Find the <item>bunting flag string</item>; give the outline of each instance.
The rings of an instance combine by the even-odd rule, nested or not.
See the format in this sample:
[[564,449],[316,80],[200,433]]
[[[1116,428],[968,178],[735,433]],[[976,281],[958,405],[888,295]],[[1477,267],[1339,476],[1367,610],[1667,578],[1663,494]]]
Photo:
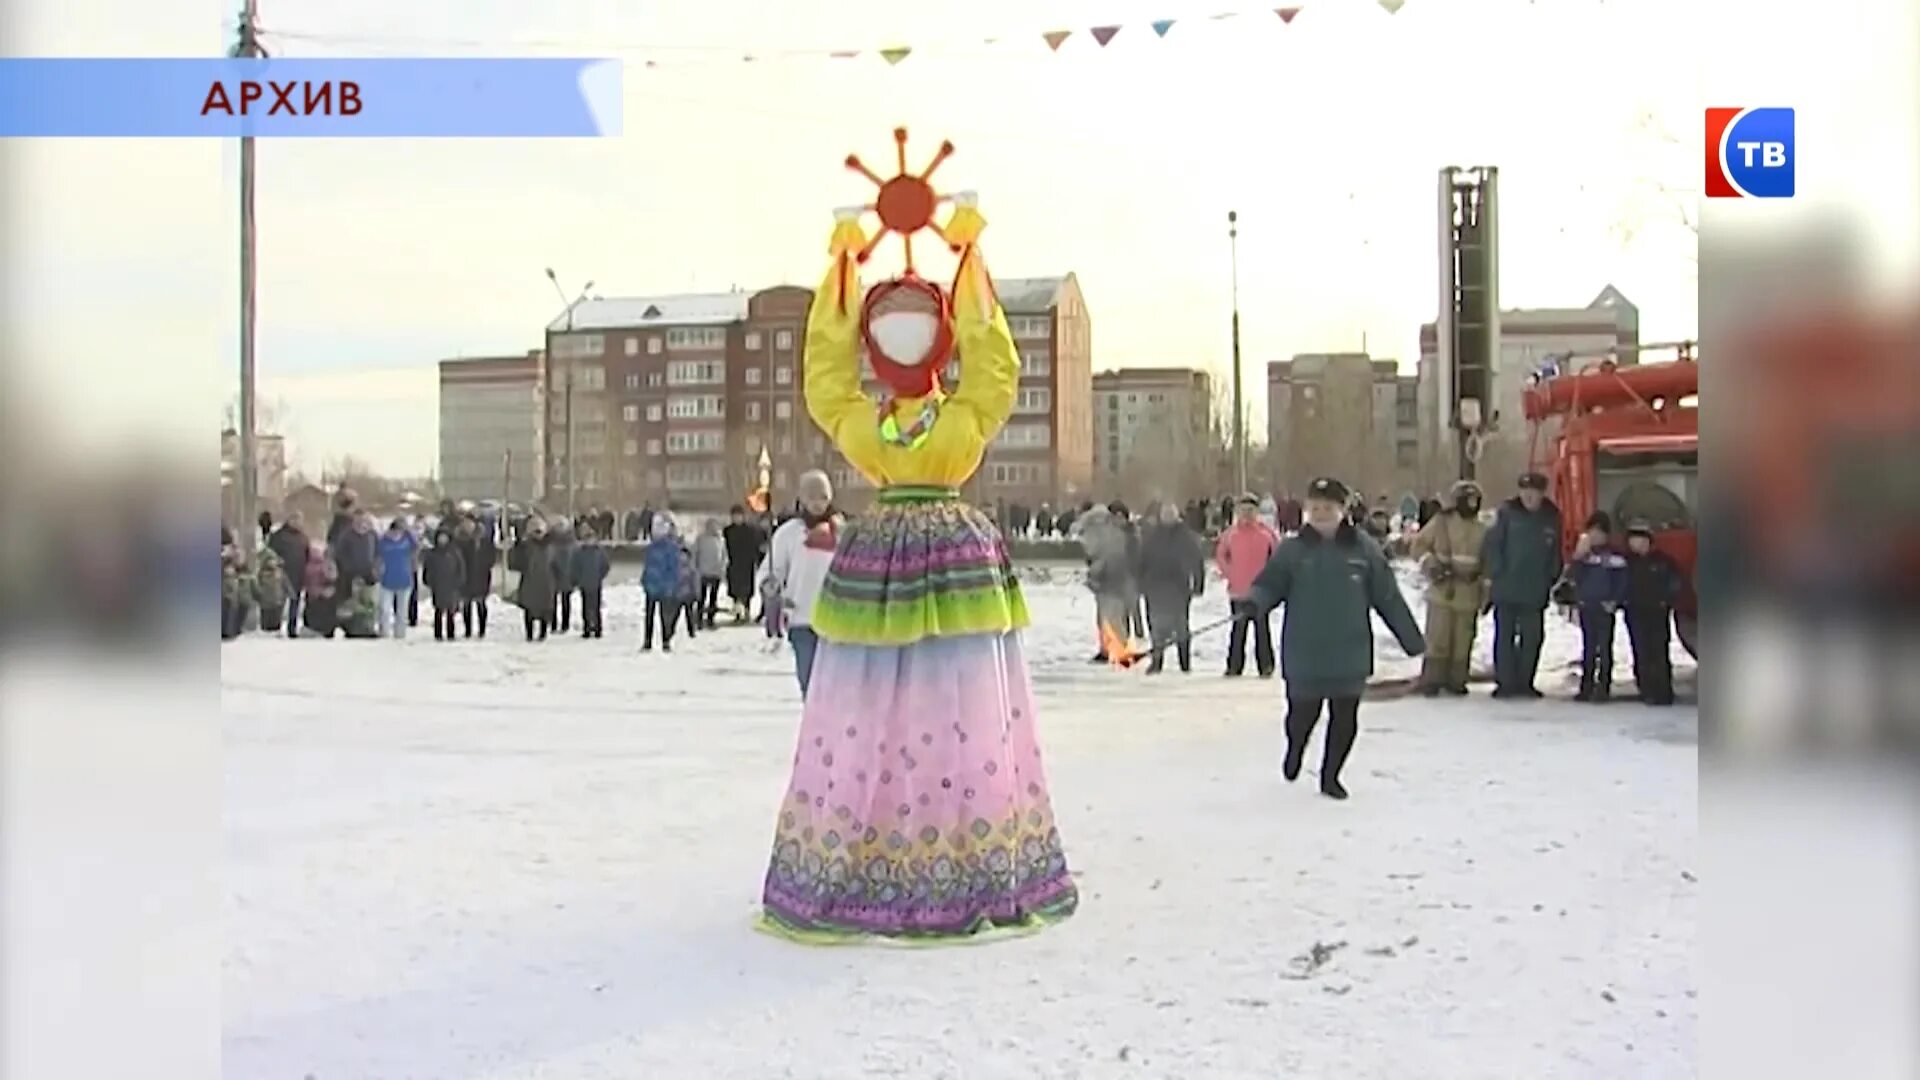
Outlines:
[[[935,45],[892,45],[876,48],[767,48],[746,50],[737,46],[609,45],[604,42],[562,41],[486,42],[440,38],[403,40],[398,38],[345,35],[294,30],[263,30],[262,35],[294,41],[346,46],[369,45],[464,48],[565,49],[593,55],[641,54],[646,57],[642,66],[649,69],[682,67],[694,64],[741,62],[751,63],[808,58],[850,61],[876,55],[889,66],[897,66],[916,53],[932,55],[954,51]],[[1302,14],[1312,14],[1306,3],[1252,11],[1229,10],[1192,20],[1165,18],[1147,22],[1155,40],[1166,39],[1179,21],[1221,22],[1255,14],[1275,14],[1283,26],[1291,27]],[[1078,29],[1050,29],[1037,35],[1049,52],[1057,54],[1078,33]],[[1085,29],[1097,49],[1105,49],[1127,25],[1115,23],[1095,26]],[[1401,12],[1408,0],[1373,0],[1373,4],[1389,17]],[[1023,39],[1003,35],[979,40],[991,48]],[[707,53],[703,60],[685,60],[678,58],[689,53]]]

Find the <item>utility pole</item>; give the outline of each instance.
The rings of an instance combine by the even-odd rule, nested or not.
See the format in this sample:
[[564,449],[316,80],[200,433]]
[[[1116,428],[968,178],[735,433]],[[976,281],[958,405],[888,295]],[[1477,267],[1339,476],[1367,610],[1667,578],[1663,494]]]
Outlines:
[[[255,139],[248,134],[240,138],[240,369],[238,430],[240,495],[238,528],[250,528],[256,516],[259,489],[256,419],[256,303]],[[266,56],[258,41],[257,0],[244,0],[233,57],[249,59]]]
[[1246,432],[1246,413],[1244,399],[1237,283],[1237,212],[1230,210],[1228,214],[1232,291],[1231,358],[1232,368],[1234,467],[1236,493],[1248,491],[1248,462]]
[[[568,301],[566,291],[561,288],[554,270],[550,267],[544,272],[565,305],[566,326],[563,339],[566,343],[566,358],[564,368],[564,400],[563,407],[565,467],[565,479],[567,490],[567,513],[570,520],[577,516],[575,447],[573,413],[573,400],[578,351],[573,338],[575,309],[585,299],[594,282],[587,281],[576,300]],[[553,359],[553,351],[549,348],[549,360]]]

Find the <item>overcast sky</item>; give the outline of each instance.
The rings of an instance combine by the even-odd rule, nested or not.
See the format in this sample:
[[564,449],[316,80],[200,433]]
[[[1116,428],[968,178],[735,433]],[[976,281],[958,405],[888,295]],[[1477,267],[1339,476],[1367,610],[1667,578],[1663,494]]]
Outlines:
[[[1361,345],[1410,366],[1437,296],[1436,170],[1444,164],[1499,164],[1502,176],[1502,301],[1505,306],[1580,306],[1611,281],[1638,304],[1649,340],[1695,331],[1694,241],[1679,212],[1700,185],[1700,95],[1692,80],[1693,0],[1411,0],[1391,18],[1371,0],[1309,0],[1291,27],[1260,7],[1227,21],[1204,17],[1234,3],[996,0],[914,4],[868,0],[558,0],[536,5],[495,0],[264,0],[262,22],[278,55],[606,55],[626,61],[624,137],[573,141],[276,141],[259,149],[260,367],[264,398],[280,406],[296,461],[311,469],[349,452],[391,472],[425,473],[436,457],[435,361],[527,350],[558,305],[542,267],[610,296],[814,282],[833,208],[869,194],[839,163],[852,150],[885,164],[893,125],[910,126],[916,160],[950,137],[959,149],[937,179],[981,192],[990,267],[1006,277],[1078,272],[1093,314],[1096,367],[1186,363],[1225,374],[1229,351],[1228,208],[1241,213],[1240,292],[1249,380],[1272,358]],[[237,295],[233,146],[185,142],[35,143],[9,152],[35,195],[14,244],[32,260],[27,347],[77,360],[44,389],[80,393],[87,378],[153,379],[156,393],[208,428],[232,393]],[[201,0],[80,0],[14,16],[13,49],[48,54],[215,53],[232,23]],[[919,47],[903,64],[776,54],[810,47],[875,49],[896,43]],[[1052,55],[1038,36],[1053,27],[1079,31]],[[1102,50],[1085,28],[1113,22],[1125,28]],[[1179,19],[1164,40],[1146,22]]]

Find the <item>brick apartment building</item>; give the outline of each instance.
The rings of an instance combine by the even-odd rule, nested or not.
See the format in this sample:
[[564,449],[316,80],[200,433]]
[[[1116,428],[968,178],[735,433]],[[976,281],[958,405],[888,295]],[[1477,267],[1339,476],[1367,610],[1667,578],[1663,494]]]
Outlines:
[[[823,467],[834,477],[844,503],[857,508],[870,498],[870,486],[844,462],[807,415],[802,391],[804,330],[811,289],[783,285],[758,292],[588,299],[547,327],[546,503],[555,509],[567,505],[569,395],[576,506],[624,508],[646,504],[715,511],[739,501],[756,482],[762,449],[768,455],[776,504],[789,500],[800,472]],[[1047,499],[1060,477],[1084,488],[1091,471],[1089,330],[1077,284],[1070,276],[1041,281],[1000,283],[1002,301],[1015,325],[1023,356],[1021,395],[1015,411],[1022,428],[996,442],[974,497]],[[1078,418],[1085,431],[1057,437],[1061,417]]]
[[1126,368],[1093,375],[1095,496],[1166,497],[1180,501],[1213,486],[1212,404],[1211,381],[1208,373],[1188,367]]
[[439,477],[442,490],[454,499],[502,499],[526,505],[541,495],[545,466],[544,353],[536,348],[523,355],[445,360],[439,363]]

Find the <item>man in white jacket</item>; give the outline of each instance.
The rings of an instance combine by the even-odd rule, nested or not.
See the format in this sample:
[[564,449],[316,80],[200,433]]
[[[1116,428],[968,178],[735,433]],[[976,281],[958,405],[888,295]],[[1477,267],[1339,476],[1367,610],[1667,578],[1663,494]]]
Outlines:
[[830,480],[824,472],[814,470],[801,475],[799,485],[800,516],[783,523],[771,536],[768,577],[780,599],[787,636],[793,647],[796,675],[803,699],[807,692],[818,637],[810,625],[813,608],[834,556],[839,523],[831,502],[833,494]]

